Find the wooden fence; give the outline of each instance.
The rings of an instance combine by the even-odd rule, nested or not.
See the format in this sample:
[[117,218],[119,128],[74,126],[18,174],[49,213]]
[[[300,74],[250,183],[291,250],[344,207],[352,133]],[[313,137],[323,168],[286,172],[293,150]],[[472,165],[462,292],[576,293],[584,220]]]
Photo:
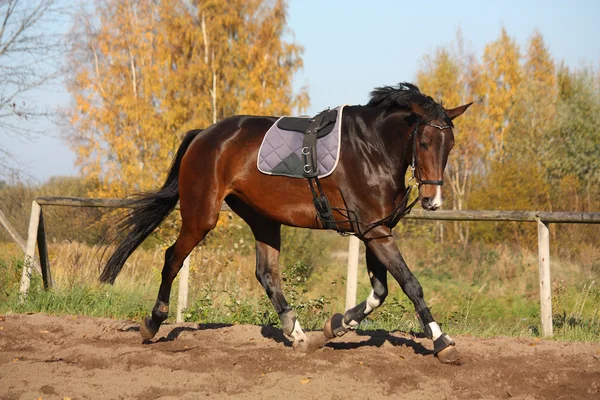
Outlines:
[[[538,255],[542,335],[551,336],[553,332],[552,322],[549,227],[549,223],[573,223],[596,224],[600,223],[600,213],[550,212],[520,211],[501,211],[441,210],[430,212],[422,210],[414,210],[404,218],[410,219],[464,221],[502,221],[535,222],[538,227]],[[36,197],[33,202],[26,245],[0,209],[0,221],[25,253],[25,259],[20,288],[21,299],[25,298],[28,292],[33,267],[42,275],[45,289],[50,289],[53,285],[48,255],[42,206],[98,207],[113,208],[120,208],[122,203],[116,199],[101,199],[58,197]],[[357,275],[359,252],[359,239],[350,235],[346,295],[346,309],[353,307],[356,303]],[[187,308],[189,263],[188,256],[180,273],[177,313],[177,321],[182,321],[182,310]],[[36,242],[39,255],[39,265],[35,259]],[[222,210],[230,210],[227,205],[223,203]]]

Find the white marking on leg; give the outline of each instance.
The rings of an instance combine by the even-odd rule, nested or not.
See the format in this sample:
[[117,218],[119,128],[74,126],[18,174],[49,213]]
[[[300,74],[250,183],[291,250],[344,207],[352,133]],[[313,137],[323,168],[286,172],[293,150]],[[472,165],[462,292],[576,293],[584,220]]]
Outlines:
[[369,295],[366,300],[366,306],[365,313],[368,314],[370,313],[381,305],[381,301],[375,297],[374,290],[371,290],[370,294]]
[[299,343],[303,342],[307,342],[308,344],[308,338],[303,331],[297,319],[296,320],[294,326],[294,328],[291,335],[293,337],[294,341]]
[[436,322],[432,322],[428,324],[432,333],[432,340],[436,340],[438,338],[442,335],[442,332],[439,326]]
[[432,202],[432,206],[436,208],[440,208],[443,203],[442,193],[442,189],[440,185],[436,186],[436,193],[434,198]]
[[[381,305],[381,301],[375,297],[374,290],[371,291],[365,302],[365,314],[370,314],[373,310],[377,308]],[[353,320],[351,320],[347,325],[343,319],[342,324],[345,329],[354,329],[358,326],[360,322]]]

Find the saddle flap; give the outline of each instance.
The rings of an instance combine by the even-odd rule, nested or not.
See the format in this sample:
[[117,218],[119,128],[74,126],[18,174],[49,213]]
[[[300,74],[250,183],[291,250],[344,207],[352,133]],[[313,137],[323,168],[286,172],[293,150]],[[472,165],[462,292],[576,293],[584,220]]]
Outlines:
[[[310,117],[283,117],[278,121],[277,126],[279,129],[298,132],[305,134],[309,127],[310,121]],[[326,136],[331,133],[336,122],[338,110],[334,109],[328,111],[323,120],[322,124],[323,128],[318,131],[317,138],[321,138]]]

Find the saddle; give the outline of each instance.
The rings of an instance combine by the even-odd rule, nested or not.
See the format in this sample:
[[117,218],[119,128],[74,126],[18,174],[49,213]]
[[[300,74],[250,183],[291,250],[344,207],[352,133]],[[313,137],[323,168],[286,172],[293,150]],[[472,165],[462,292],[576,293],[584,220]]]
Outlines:
[[317,130],[317,138],[321,138],[326,136],[332,132],[337,116],[338,112],[337,108],[332,110],[325,110],[313,118],[301,117],[282,117],[277,123],[277,127],[283,130],[299,132],[305,134],[308,132],[311,120],[316,120],[323,114],[322,127]]
[[324,137],[331,133],[336,122],[338,113],[337,109],[331,110],[327,108],[312,118],[294,117],[284,117],[279,120],[277,125],[280,129],[298,132],[303,134],[302,154],[303,168],[303,174],[305,178],[313,178],[319,176],[319,171],[317,159],[317,139]]

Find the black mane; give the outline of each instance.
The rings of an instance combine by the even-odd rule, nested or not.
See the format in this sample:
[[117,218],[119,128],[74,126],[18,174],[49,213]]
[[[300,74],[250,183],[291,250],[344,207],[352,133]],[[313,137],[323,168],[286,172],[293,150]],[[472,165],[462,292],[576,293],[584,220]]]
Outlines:
[[410,110],[410,103],[417,104],[424,108],[427,113],[426,120],[429,121],[436,119],[443,121],[450,124],[450,121],[441,104],[437,103],[429,96],[422,93],[416,85],[404,81],[396,86],[384,86],[375,88],[370,94],[371,97],[366,107],[375,107],[379,106],[394,107]]

